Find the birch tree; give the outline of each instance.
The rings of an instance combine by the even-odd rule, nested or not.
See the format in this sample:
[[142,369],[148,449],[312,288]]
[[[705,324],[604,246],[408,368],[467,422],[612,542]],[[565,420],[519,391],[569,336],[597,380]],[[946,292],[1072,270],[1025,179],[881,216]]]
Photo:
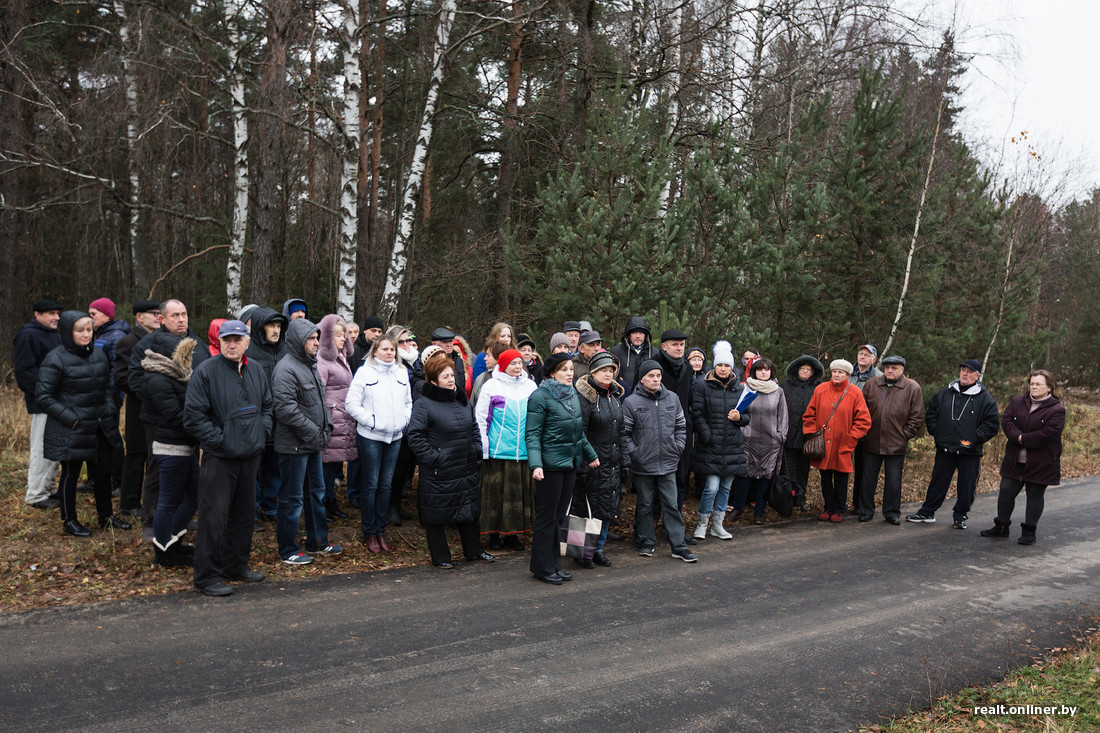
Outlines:
[[[679,117],[679,92],[681,83],[682,39],[682,31],[684,7],[687,0],[678,1],[673,9],[671,19],[671,44],[672,54],[671,69],[668,75],[668,99],[667,108],[666,139],[671,142],[677,128]],[[659,215],[663,218],[667,213],[671,194],[672,180],[675,176],[675,166],[670,166],[668,176],[662,185],[659,200]],[[670,155],[674,156],[674,147],[670,146]]]
[[242,268],[248,212],[249,174],[247,151],[248,139],[248,123],[246,118],[244,73],[241,63],[241,44],[239,22],[244,0],[225,0],[225,17],[228,41],[227,49],[229,65],[228,72],[232,111],[234,163],[232,222],[228,260],[226,270],[226,297],[228,313],[235,314],[243,305],[241,289]]
[[395,239],[380,306],[380,313],[384,321],[391,322],[395,317],[406,275],[408,257],[416,211],[416,198],[421,189],[433,130],[433,119],[444,72],[444,61],[456,11],[456,0],[442,0],[432,55],[431,75],[426,100],[416,143],[403,192]]
[[122,51],[123,73],[126,104],[127,162],[129,189],[127,196],[129,219],[128,231],[133,285],[139,292],[145,289],[144,253],[140,251],[139,239],[141,187],[140,170],[138,160],[138,92],[135,54],[140,42],[135,36],[140,33],[140,11],[130,15],[123,0],[114,0],[114,9],[119,18],[119,38]]
[[360,98],[361,82],[360,59],[360,30],[358,0],[344,0],[342,4],[343,24],[341,36],[344,58],[344,98],[343,121],[344,152],[340,180],[340,232],[337,263],[337,295],[336,304],[338,312],[349,318],[354,317],[357,280],[357,249],[360,147]]

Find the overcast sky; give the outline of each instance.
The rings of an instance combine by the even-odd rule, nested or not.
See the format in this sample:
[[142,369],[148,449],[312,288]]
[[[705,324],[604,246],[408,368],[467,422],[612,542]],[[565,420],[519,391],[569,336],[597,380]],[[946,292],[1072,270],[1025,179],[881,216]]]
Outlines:
[[[1065,179],[1069,197],[1083,197],[1100,184],[1100,4],[1091,0],[931,0],[930,17],[939,26],[947,28],[956,12],[960,51],[977,53],[965,78],[963,131],[990,166],[999,166],[1003,176],[1012,174],[1014,155],[1029,144],[1041,155],[1049,177]],[[1021,131],[1028,132],[1026,144],[1011,144],[1012,136],[1019,141]]]

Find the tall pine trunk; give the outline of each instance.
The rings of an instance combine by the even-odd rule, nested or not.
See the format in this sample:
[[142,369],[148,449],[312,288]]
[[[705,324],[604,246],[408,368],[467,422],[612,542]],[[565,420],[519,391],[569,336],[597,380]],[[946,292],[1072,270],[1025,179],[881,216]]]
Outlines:
[[228,42],[229,71],[233,129],[234,163],[232,228],[226,272],[226,291],[227,309],[230,314],[236,314],[243,305],[241,287],[243,258],[248,215],[249,186],[250,182],[247,147],[249,142],[248,125],[246,114],[244,72],[241,62],[241,44],[239,26],[239,16],[242,10],[244,0],[226,0],[225,8]]
[[433,130],[433,119],[443,77],[445,57],[456,10],[456,0],[443,0],[432,55],[432,71],[421,124],[403,193],[396,235],[380,306],[380,312],[384,321],[391,322],[397,311],[406,275],[408,256],[416,213],[416,198],[421,189]]
[[341,175],[340,214],[341,220],[337,280],[336,311],[348,318],[354,318],[357,281],[357,245],[360,149],[360,30],[358,0],[343,0],[343,31],[341,35],[344,57],[344,73],[345,79],[343,121],[344,152]]

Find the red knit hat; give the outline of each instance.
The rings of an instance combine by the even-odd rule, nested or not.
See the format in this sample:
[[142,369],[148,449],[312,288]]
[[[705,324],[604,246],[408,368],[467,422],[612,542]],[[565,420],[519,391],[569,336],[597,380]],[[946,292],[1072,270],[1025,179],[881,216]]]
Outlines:
[[497,369],[503,373],[514,359],[522,359],[521,353],[515,349],[507,349],[497,358]]
[[115,315],[116,307],[114,302],[108,298],[104,297],[93,301],[90,303],[89,308],[94,308],[105,314],[108,318],[113,319]]

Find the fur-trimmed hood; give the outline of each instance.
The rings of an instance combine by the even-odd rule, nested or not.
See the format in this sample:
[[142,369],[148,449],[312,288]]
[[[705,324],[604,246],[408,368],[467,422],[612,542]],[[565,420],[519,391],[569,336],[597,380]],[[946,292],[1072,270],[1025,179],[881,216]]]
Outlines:
[[[330,314],[323,317],[319,324],[320,333],[319,358],[328,361],[336,361],[337,353],[334,341],[334,332],[337,324],[344,324],[346,333],[346,322],[340,315]],[[354,345],[350,339],[345,338],[342,354],[346,360],[350,360],[354,350]]]
[[800,367],[807,364],[811,366],[813,373],[809,381],[815,385],[823,379],[825,372],[824,368],[821,362],[811,355],[803,354],[789,363],[786,369],[786,376],[793,381],[801,381],[798,375]]
[[150,349],[146,349],[144,358],[141,363],[146,372],[152,372],[162,374],[187,385],[191,377],[193,355],[197,344],[195,340],[190,338],[183,338],[177,345],[171,358]]
[[[586,375],[579,380],[576,386],[576,390],[580,397],[591,403],[596,403],[599,396],[597,389]],[[611,395],[617,396],[621,399],[625,393],[624,388],[615,381],[611,381],[608,390]]]

